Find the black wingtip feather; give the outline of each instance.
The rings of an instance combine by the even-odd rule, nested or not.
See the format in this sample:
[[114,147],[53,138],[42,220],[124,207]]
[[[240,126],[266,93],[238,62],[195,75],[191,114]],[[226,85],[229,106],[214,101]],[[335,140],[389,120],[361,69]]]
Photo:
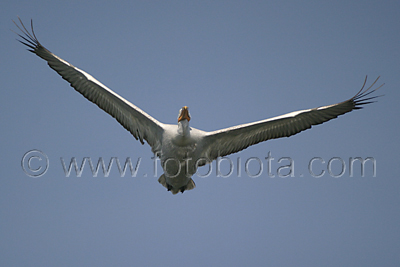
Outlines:
[[38,40],[34,32],[33,25],[33,21],[31,18],[31,32],[29,32],[25,26],[19,16],[18,19],[20,23],[20,25],[19,25],[13,20],[12,19],[13,22],[16,26],[22,33],[22,34],[16,32],[12,30],[13,32],[19,36],[22,40],[18,39],[16,40],[18,41],[29,48],[30,49],[26,49],[34,54],[36,51],[41,45]]
[[383,86],[384,86],[384,83],[376,88],[372,89],[379,79],[380,77],[379,75],[376,80],[366,89],[364,90],[367,80],[367,75],[366,77],[363,84],[363,85],[359,91],[357,93],[351,100],[353,101],[354,105],[354,109],[358,109],[362,108],[361,106],[373,103],[378,101],[367,101],[370,100],[375,99],[382,96],[383,95],[376,96],[366,97],[373,93],[379,89]]

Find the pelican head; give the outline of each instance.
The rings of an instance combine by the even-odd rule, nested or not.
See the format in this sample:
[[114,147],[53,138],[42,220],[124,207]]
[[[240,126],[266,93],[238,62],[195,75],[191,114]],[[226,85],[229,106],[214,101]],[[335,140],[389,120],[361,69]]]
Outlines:
[[179,112],[178,118],[178,122],[182,121],[183,120],[187,120],[189,123],[190,119],[190,114],[187,106],[185,106],[181,108]]

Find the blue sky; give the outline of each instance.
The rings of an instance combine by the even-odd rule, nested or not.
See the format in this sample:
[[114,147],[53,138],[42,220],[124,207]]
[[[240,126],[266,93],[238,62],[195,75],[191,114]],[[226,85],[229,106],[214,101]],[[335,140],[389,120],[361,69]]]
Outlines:
[[[399,266],[400,234],[400,184],[398,174],[400,74],[400,5],[397,1],[175,1],[5,1],[0,11],[1,68],[2,94],[1,98],[2,146],[3,150],[0,185],[0,266],[6,266],[288,266]],[[14,21],[18,15],[27,24],[33,18],[36,35],[43,45],[58,56],[89,73],[116,92],[162,122],[175,123],[180,108],[185,105],[190,108],[192,127],[209,131],[263,119],[297,110],[336,103],[352,97],[360,88],[367,74],[369,85],[379,74],[385,86],[380,89],[378,102],[292,137],[265,142],[230,156],[235,171],[228,178],[218,177],[214,161],[211,175],[204,178],[193,176],[197,186],[194,190],[174,196],[158,183],[154,176],[152,154],[148,145],[141,145],[111,117],[77,93],[39,58],[28,52],[16,40]],[[66,178],[60,158],[68,164],[74,156],[79,164],[85,156],[96,162],[101,156],[106,163],[114,156],[123,164],[128,156],[134,164],[141,159],[137,177],[121,176],[114,164],[107,178],[101,171],[94,178],[87,163],[80,178],[73,172]],[[31,178],[21,169],[21,161],[25,153],[33,149],[42,150],[49,159],[48,170],[42,177]],[[376,178],[367,162],[364,178],[356,164],[353,175],[349,173],[349,159],[374,157],[376,164]],[[259,177],[251,178],[244,170],[248,158],[259,158],[265,167]],[[294,177],[279,177],[278,168],[290,164],[283,158],[291,158]],[[326,172],[320,179],[310,174],[307,166],[313,158],[320,158],[313,165],[315,173]],[[260,169],[256,160],[248,164],[248,172],[253,175]],[[267,168],[269,152],[273,159],[270,171],[275,177],[269,177]],[[229,161],[221,162],[222,175],[229,171]],[[328,173],[328,161],[334,157],[331,167],[332,175]],[[340,178],[341,164],[344,160],[345,170]],[[43,162],[32,160],[35,169]],[[237,175],[239,157],[242,174]]]

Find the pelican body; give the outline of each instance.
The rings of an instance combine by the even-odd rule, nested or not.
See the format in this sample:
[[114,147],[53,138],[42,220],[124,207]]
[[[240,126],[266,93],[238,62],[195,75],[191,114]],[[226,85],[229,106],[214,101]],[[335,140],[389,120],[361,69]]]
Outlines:
[[164,125],[164,131],[162,139],[160,158],[164,173],[159,179],[160,183],[173,193],[181,192],[195,188],[195,183],[191,178],[196,172],[199,164],[199,160],[202,156],[201,150],[201,145],[206,133],[200,130],[188,127],[190,118],[188,109],[185,105],[180,111],[178,121],[178,125]]
[[191,118],[188,107],[181,108],[178,115],[178,121],[176,125],[166,124],[160,122],[143,111],[111,90],[84,71],[76,67],[47,50],[37,39],[33,30],[33,24],[31,20],[31,33],[26,29],[20,18],[20,26],[14,22],[22,33],[18,35],[21,43],[27,46],[29,51],[44,59],[62,78],[69,82],[74,89],[113,117],[138,140],[144,145],[144,139],[151,147],[153,153],[160,158],[164,172],[157,181],[174,194],[193,189],[195,184],[191,177],[196,173],[198,167],[207,164],[220,157],[235,153],[255,144],[272,139],[291,136],[314,126],[325,122],[356,109],[360,109],[365,105],[375,101],[370,101],[378,96],[369,96],[382,86],[372,89],[379,77],[375,80],[369,88],[364,89],[367,81],[366,77],[362,88],[352,98],[336,104],[292,112],[287,114],[259,121],[210,132],[204,131],[189,127],[189,123]]

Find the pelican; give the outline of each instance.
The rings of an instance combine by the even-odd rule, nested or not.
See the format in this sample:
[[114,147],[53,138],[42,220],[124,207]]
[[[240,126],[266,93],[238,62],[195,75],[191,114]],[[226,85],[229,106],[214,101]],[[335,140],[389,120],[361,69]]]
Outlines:
[[164,172],[157,181],[174,194],[193,189],[195,184],[191,177],[196,173],[198,167],[210,163],[217,158],[238,152],[252,145],[272,139],[291,136],[317,125],[325,122],[356,109],[360,109],[365,105],[376,101],[370,101],[377,97],[369,95],[379,89],[383,84],[376,88],[372,89],[380,77],[375,80],[369,88],[364,89],[367,81],[366,77],[363,86],[352,98],[336,104],[297,111],[283,115],[259,121],[210,132],[203,131],[189,126],[191,118],[188,106],[180,108],[176,125],[162,123],[111,90],[84,71],[76,67],[47,50],[38,40],[33,29],[33,23],[31,19],[31,31],[27,30],[19,17],[20,26],[13,21],[22,34],[16,34],[20,37],[18,41],[27,46],[29,51],[47,61],[48,65],[53,69],[77,91],[90,101],[113,117],[138,140],[143,144],[145,140],[150,146],[153,153],[159,158]]

